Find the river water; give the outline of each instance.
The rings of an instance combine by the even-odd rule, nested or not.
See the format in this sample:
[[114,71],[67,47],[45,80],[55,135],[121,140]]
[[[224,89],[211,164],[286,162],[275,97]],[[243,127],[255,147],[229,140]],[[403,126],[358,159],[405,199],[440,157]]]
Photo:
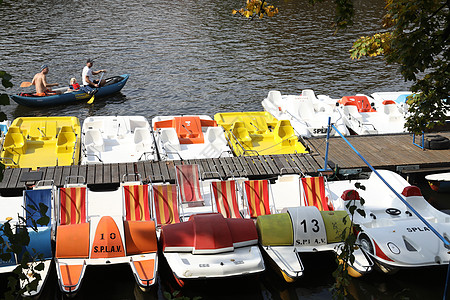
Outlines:
[[[331,26],[334,10],[332,0],[311,7],[306,0],[275,1],[281,12],[276,17],[250,21],[231,15],[231,10],[245,4],[240,0],[207,1],[203,0],[155,1],[89,1],[5,0],[0,7],[0,69],[12,73],[15,86],[7,91],[13,93],[28,90],[18,87],[22,81],[30,81],[43,63],[50,65],[48,81],[67,85],[71,76],[81,80],[81,71],[87,58],[95,58],[94,69],[108,69],[107,75],[130,74],[130,79],[122,92],[106,99],[96,100],[92,106],[84,103],[47,108],[30,108],[19,106],[15,103],[1,108],[10,120],[20,116],[44,116],[73,115],[82,119],[94,115],[142,115],[150,119],[157,115],[192,114],[206,114],[212,116],[217,112],[262,110],[261,102],[271,89],[278,89],[284,94],[295,94],[306,88],[314,89],[317,94],[326,94],[336,98],[357,93],[408,90],[410,86],[398,73],[396,65],[386,65],[382,58],[350,60],[348,51],[356,38],[379,31],[384,0],[356,0],[355,26],[335,34]],[[258,278],[213,282],[200,282],[182,291],[188,297],[201,296],[205,299],[331,299],[333,259],[312,257],[310,265],[310,273],[293,285],[283,284],[270,270]],[[403,296],[412,299],[438,299],[442,297],[446,269],[434,269],[403,271],[391,276],[375,273],[352,281],[351,294],[357,299],[396,299]],[[137,289],[128,267],[89,269],[78,298],[141,299],[163,299],[163,291],[173,291],[173,285],[166,267],[162,269],[159,286],[147,295]],[[53,272],[44,292],[44,298],[60,298]]]

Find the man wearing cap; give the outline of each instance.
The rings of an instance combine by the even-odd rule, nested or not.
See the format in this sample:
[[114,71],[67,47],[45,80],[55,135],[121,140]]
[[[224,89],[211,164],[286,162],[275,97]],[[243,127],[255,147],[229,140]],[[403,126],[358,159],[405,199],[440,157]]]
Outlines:
[[61,94],[61,91],[52,91],[50,87],[59,85],[59,83],[55,83],[51,84],[47,83],[46,79],[46,75],[47,75],[49,71],[49,67],[45,64],[40,67],[40,72],[35,75],[32,81],[32,85],[35,85],[36,91],[36,95],[39,96],[44,96],[48,95]]
[[97,88],[104,85],[106,81],[103,78],[100,84],[98,80],[93,80],[93,75],[98,75],[99,73],[106,72],[106,70],[104,70],[92,71],[91,68],[93,64],[94,61],[92,59],[88,59],[86,63],[86,65],[83,69],[82,73],[82,77],[83,85],[92,87],[93,88]]

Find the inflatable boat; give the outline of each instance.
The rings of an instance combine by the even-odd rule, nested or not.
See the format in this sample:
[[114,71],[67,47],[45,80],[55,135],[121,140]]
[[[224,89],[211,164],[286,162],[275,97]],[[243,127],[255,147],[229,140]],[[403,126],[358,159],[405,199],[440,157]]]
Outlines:
[[[328,96],[320,95],[317,98],[313,90],[303,90],[301,95],[283,95],[278,91],[270,91],[267,97],[262,101],[262,105],[266,111],[273,115],[277,120],[289,120],[297,136],[301,136],[307,138],[314,136],[326,136],[328,124],[328,120],[331,116],[331,121],[343,135],[348,135],[349,132],[345,125],[341,112],[336,107],[336,100],[332,99]],[[334,129],[330,134],[335,135]]]
[[231,151],[227,144],[224,133],[222,128],[217,126],[217,123],[208,116],[204,115],[185,115],[181,116],[158,116],[152,119],[152,126],[154,130],[158,150],[163,160],[186,159],[215,158],[232,156]]
[[230,112],[228,113],[217,113],[214,117],[218,124],[224,128],[228,142],[230,147],[237,156],[271,155],[280,154],[308,153],[307,151],[296,135],[294,130],[289,120],[277,120],[268,112]]
[[[52,106],[74,102],[80,102],[85,103],[93,96],[87,93],[82,89],[75,91],[68,91],[70,87],[62,87],[52,90],[61,92],[61,94],[44,96],[37,96],[33,93],[21,93],[17,95],[11,95],[10,98],[21,105],[32,107]],[[95,98],[105,97],[120,91],[124,87],[129,77],[128,73],[123,75],[106,78],[106,84],[100,88],[94,89],[95,94]]]
[[82,153],[81,164],[100,163],[114,163],[135,162],[143,160],[154,160],[157,158],[154,140],[149,124],[145,117],[139,116],[97,116],[86,118],[83,123],[82,132]]
[[21,168],[30,168],[35,169],[40,167],[77,165],[79,161],[80,141],[80,124],[78,118],[74,117],[20,117],[13,121],[4,139],[1,155],[2,162],[6,167]]

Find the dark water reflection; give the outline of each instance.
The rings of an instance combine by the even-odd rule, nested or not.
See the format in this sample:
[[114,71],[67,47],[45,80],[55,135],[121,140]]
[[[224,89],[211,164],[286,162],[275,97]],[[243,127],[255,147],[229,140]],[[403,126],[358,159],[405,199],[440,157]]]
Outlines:
[[[331,23],[334,12],[331,0],[311,7],[306,0],[289,0],[276,2],[280,9],[279,17],[249,22],[230,14],[231,9],[240,7],[243,1],[208,1],[204,0],[156,1],[46,1],[5,0],[0,7],[1,28],[0,33],[0,67],[13,75],[14,86],[9,93],[24,91],[19,86],[22,81],[29,81],[43,63],[50,65],[49,82],[67,83],[72,76],[81,79],[81,71],[88,56],[97,60],[93,67],[107,69],[110,75],[129,73],[131,78],[121,93],[102,100],[96,100],[93,105],[77,104],[46,108],[26,108],[13,103],[3,108],[10,120],[19,116],[74,115],[82,120],[91,115],[142,115],[150,119],[157,115],[190,114],[204,114],[213,115],[217,112],[263,110],[260,103],[271,89],[279,89],[283,94],[298,93],[301,89],[312,88],[318,93],[338,97],[348,94],[403,90],[410,88],[396,72],[397,66],[387,66],[381,58],[350,61],[348,51],[355,39],[362,35],[378,32],[384,0],[356,0],[355,26],[335,35]],[[207,299],[330,299],[331,294],[333,259],[314,260],[306,277],[291,285],[283,284],[271,270],[258,278],[232,280],[221,282],[200,282],[182,292],[189,297],[200,296]],[[441,299],[446,270],[433,269],[422,271],[404,271],[391,276],[375,273],[352,282],[352,295],[357,299],[397,299],[404,294],[411,299]],[[143,299],[163,299],[163,292],[174,288],[166,267],[162,270],[158,287],[147,295],[137,289],[128,267],[89,268],[78,298]],[[56,276],[53,272],[46,287],[43,298],[62,298],[56,287]]]

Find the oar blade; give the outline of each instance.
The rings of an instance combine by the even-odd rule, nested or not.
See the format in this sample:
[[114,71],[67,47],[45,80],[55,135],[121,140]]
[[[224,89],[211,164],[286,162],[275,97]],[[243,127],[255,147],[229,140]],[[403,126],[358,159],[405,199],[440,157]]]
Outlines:
[[87,104],[92,104],[93,103],[95,99],[95,95],[91,95],[93,96],[88,100]]
[[33,84],[30,82],[22,82],[20,86],[21,87],[29,87]]

